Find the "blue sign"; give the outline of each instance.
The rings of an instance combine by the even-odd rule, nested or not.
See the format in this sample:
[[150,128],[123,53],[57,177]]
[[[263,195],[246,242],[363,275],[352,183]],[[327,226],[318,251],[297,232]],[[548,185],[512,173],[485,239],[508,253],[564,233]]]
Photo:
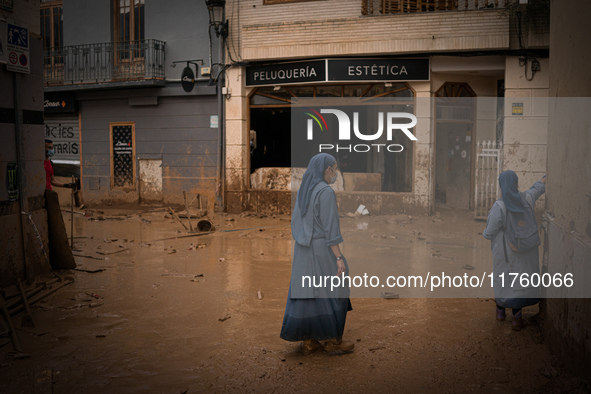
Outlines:
[[8,23],[7,26],[7,40],[8,44],[9,44],[24,48],[29,48],[28,41],[28,29],[25,27],[18,26]]

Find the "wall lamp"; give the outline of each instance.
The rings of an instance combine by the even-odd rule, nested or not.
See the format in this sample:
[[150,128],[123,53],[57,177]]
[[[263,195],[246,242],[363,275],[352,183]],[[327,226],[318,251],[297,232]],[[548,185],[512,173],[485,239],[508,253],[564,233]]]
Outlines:
[[224,38],[228,38],[228,21],[225,17],[225,0],[205,0],[205,2],[209,12],[209,23],[210,27],[213,26],[217,37],[221,36]]

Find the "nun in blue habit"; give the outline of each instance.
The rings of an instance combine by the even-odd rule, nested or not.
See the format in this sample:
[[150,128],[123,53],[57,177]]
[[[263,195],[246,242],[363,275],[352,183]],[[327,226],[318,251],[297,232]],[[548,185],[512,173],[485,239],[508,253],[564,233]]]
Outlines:
[[[342,341],[347,312],[352,309],[349,298],[349,289],[348,284],[331,289],[331,281],[318,287],[321,278],[337,276],[341,278],[349,274],[347,262],[340,250],[339,245],[343,240],[340,229],[336,198],[334,191],[329,185],[336,181],[337,173],[337,164],[334,157],[325,153],[320,153],[312,158],[302,180],[301,186],[298,192],[291,223],[292,235],[295,241],[290,285],[280,337],[287,341],[303,341],[302,350],[303,354],[309,354],[323,347],[327,351],[352,351],[354,343]],[[313,280],[302,280],[308,277]]]
[[[523,307],[533,305],[539,302],[540,295],[540,288],[531,286],[523,287],[519,279],[522,274],[527,274],[530,279],[533,273],[539,273],[539,251],[537,247],[527,252],[519,253],[513,251],[507,240],[503,236],[503,231],[507,226],[507,217],[508,211],[515,214],[524,213],[525,203],[533,210],[537,199],[545,192],[545,176],[541,181],[537,181],[530,189],[520,194],[518,188],[518,176],[514,171],[508,170],[500,174],[499,181],[502,197],[495,202],[489,213],[486,228],[483,232],[484,238],[491,240],[491,245],[493,260],[493,271],[494,275],[493,284],[496,303],[496,320],[501,321],[506,320],[505,308],[512,308],[513,315],[512,324],[513,330],[519,331],[524,325],[521,312]],[[514,275],[508,274],[518,274],[517,280],[513,281]],[[504,275],[504,281],[500,276]]]

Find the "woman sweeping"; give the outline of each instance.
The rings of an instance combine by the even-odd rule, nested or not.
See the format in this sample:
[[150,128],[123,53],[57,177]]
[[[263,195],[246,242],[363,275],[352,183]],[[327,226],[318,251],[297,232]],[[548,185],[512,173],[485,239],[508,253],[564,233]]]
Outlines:
[[312,158],[302,180],[301,186],[298,192],[291,225],[292,235],[295,241],[290,287],[280,337],[288,341],[303,341],[302,350],[303,354],[309,354],[323,347],[325,351],[352,351],[354,343],[342,341],[347,312],[352,309],[349,298],[349,287],[341,286],[331,290],[330,281],[327,286],[313,286],[320,283],[319,278],[348,275],[348,265],[339,247],[343,240],[341,234],[335,193],[329,185],[336,181],[337,173],[337,166],[335,158],[329,154],[321,153]]
[[506,320],[505,308],[512,308],[513,315],[512,322],[512,329],[518,331],[525,325],[522,318],[522,308],[539,303],[540,293],[539,287],[529,286],[522,286],[520,278],[524,277],[531,278],[533,274],[539,274],[539,253],[538,249],[539,239],[537,225],[533,212],[536,200],[545,192],[545,177],[540,181],[536,182],[530,189],[522,193],[518,192],[518,178],[515,172],[508,170],[500,174],[499,183],[503,197],[495,202],[488,216],[487,225],[482,235],[491,241],[493,264],[494,280],[493,285],[496,303],[496,320],[501,321]]

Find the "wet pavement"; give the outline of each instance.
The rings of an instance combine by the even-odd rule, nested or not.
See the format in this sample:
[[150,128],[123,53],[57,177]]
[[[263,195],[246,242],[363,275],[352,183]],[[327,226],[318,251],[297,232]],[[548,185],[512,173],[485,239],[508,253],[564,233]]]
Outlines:
[[[8,338],[0,338],[0,393],[177,393],[242,391],[247,392],[358,392],[370,390],[410,392],[543,392],[583,391],[587,384],[569,375],[547,351],[537,314],[538,306],[523,309],[530,324],[518,333],[511,330],[510,319],[498,323],[494,317],[494,301],[490,298],[427,298],[421,293],[401,293],[402,299],[382,299],[374,293],[353,292],[353,311],[349,313],[343,339],[355,342],[355,351],[346,354],[318,352],[303,357],[299,343],[284,342],[279,336],[290,278],[291,233],[289,216],[215,215],[215,233],[191,236],[163,209],[136,211],[110,208],[74,215],[74,252],[79,269],[102,272],[67,271],[58,273],[76,280],[32,307],[36,327],[18,327],[18,334],[29,359],[14,360]],[[490,242],[481,238],[485,223],[472,219],[470,212],[441,209],[435,217],[403,215],[350,217],[342,215],[343,251],[351,265],[352,274],[371,271],[376,264],[398,274],[424,273],[430,270],[462,275],[468,266],[491,270]],[[64,216],[68,232],[70,214]]]

